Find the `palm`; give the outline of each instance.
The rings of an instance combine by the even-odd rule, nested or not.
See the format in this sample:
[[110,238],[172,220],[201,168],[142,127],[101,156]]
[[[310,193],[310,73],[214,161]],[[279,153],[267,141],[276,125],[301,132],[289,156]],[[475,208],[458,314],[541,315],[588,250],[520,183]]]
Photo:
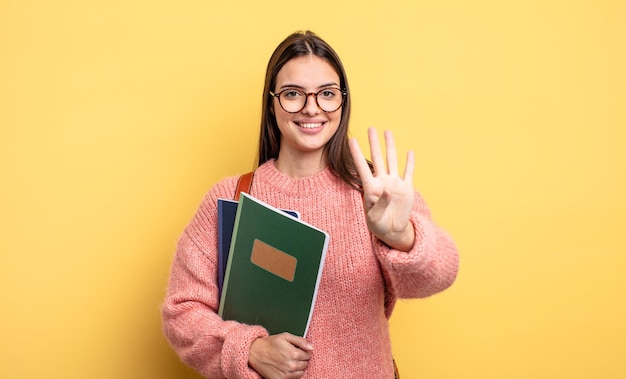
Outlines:
[[363,185],[365,210],[368,227],[371,232],[386,243],[393,244],[406,236],[409,226],[409,218],[414,202],[414,191],[412,183],[412,179],[414,160],[412,152],[409,152],[404,176],[399,177],[396,150],[391,132],[385,132],[385,139],[387,155],[385,164],[375,128],[370,128],[368,132],[373,168],[373,173],[370,169],[355,139],[350,140],[350,148],[355,164]]

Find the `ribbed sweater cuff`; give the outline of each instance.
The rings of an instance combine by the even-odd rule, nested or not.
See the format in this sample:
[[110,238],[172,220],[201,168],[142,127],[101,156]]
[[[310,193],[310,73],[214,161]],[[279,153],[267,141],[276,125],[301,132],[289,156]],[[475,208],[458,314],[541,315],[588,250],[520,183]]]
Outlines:
[[373,244],[375,253],[381,260],[382,264],[392,271],[403,272],[408,270],[412,271],[416,270],[416,266],[423,257],[423,252],[429,250],[428,245],[433,242],[431,237],[436,233],[430,222],[423,222],[422,218],[418,213],[411,216],[410,221],[414,227],[415,239],[414,244],[408,252],[396,250],[391,248],[375,236],[373,236]]
[[261,376],[248,366],[250,347],[253,341],[259,338],[268,336],[268,332],[263,327],[243,325],[235,322],[227,322],[224,324],[225,330],[225,339],[222,350],[222,369],[227,378],[256,379],[261,379]]

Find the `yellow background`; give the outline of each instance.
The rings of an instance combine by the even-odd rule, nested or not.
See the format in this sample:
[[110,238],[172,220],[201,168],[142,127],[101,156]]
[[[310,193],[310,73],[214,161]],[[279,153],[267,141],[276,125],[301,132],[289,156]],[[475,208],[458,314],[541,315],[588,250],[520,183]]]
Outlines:
[[0,5],[0,378],[198,378],[180,363],[161,335],[159,310],[176,241],[208,187],[222,177],[249,170],[254,162],[264,69],[273,48],[292,30],[313,29],[335,47],[344,61],[352,87],[353,106],[352,133],[365,146],[365,130],[370,125],[393,130],[401,150],[414,149],[418,161],[414,184],[428,201],[437,222],[452,233],[461,251],[461,272],[454,287],[430,299],[401,302],[391,320],[395,354],[404,378],[626,378],[626,239],[624,234],[626,207],[626,64],[625,1],[328,1],[300,2],[152,1],[35,1],[1,0]]

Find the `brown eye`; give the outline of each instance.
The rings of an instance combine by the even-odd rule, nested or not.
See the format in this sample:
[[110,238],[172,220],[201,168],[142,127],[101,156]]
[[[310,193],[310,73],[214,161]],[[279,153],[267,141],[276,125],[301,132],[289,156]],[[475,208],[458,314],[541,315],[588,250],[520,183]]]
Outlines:
[[292,100],[297,99],[305,95],[301,92],[296,90],[289,90],[282,92],[282,94],[281,94],[284,98],[288,100]]
[[325,89],[321,91],[320,91],[318,95],[326,99],[331,99],[337,96],[338,96],[338,91],[334,89]]

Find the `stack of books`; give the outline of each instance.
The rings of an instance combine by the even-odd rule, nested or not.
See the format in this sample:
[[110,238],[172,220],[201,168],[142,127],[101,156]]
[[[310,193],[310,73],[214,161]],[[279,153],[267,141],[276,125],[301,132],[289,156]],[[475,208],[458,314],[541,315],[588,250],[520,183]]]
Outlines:
[[251,325],[260,325],[266,328],[271,335],[285,332],[304,337],[307,333],[314,307],[329,240],[328,233],[302,221],[296,211],[280,210],[242,191],[238,203],[232,200],[218,199],[218,282],[221,293],[218,314],[225,320],[232,320]]

